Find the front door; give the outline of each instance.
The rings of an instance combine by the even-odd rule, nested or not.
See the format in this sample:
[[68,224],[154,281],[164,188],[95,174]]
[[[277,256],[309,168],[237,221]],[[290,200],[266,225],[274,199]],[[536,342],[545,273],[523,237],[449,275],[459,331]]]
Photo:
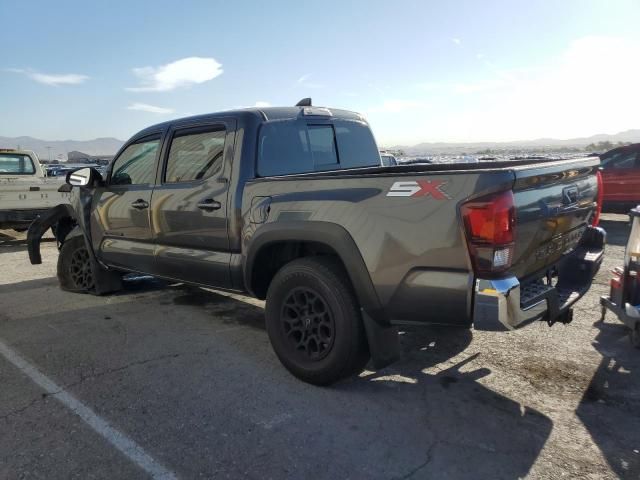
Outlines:
[[231,284],[229,265],[231,256],[228,239],[227,204],[230,171],[234,144],[235,120],[223,119],[218,122],[203,125],[176,128],[171,131],[162,154],[163,168],[151,201],[151,222],[156,245],[156,264],[158,275],[200,284],[224,288],[229,288]]
[[93,237],[94,247],[99,257],[107,264],[145,273],[154,273],[154,250],[153,237],[150,224],[150,204],[156,176],[159,155],[161,135],[159,133],[135,141],[126,147],[113,162],[110,175],[106,186],[98,189],[94,198],[92,217],[92,232],[96,232]]

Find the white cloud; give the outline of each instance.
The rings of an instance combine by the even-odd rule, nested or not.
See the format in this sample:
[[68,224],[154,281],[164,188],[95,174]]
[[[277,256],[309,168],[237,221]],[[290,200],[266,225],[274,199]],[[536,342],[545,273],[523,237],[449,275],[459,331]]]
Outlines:
[[166,108],[152,105],[143,103],[134,103],[125,108],[129,110],[140,111],[157,114],[169,114],[174,112],[174,110],[170,108]]
[[133,73],[140,81],[140,85],[136,87],[130,87],[126,90],[139,92],[154,91],[158,92],[173,90],[177,88],[190,86],[196,84],[200,84],[212,80],[223,73],[222,66],[214,58],[192,57],[188,57],[163,65],[155,67],[150,66],[134,68]]
[[43,84],[52,86],[69,85],[75,85],[83,83],[91,77],[86,75],[69,73],[70,74],[47,74],[28,69],[7,68],[6,71],[14,73],[23,74],[35,81]]
[[457,38],[452,38],[451,40],[454,44],[459,45],[461,45],[462,42],[461,39]]
[[320,88],[324,88],[324,85],[323,85],[319,83],[310,81],[311,77],[312,79],[312,74],[308,73],[303,75],[297,79],[297,85],[306,88],[310,88],[315,89]]

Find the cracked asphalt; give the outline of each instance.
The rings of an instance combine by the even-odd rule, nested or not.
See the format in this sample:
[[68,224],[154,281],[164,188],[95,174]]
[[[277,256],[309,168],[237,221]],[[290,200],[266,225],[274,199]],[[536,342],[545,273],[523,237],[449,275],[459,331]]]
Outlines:
[[[578,304],[573,324],[550,327],[540,323],[515,332],[502,333],[436,328],[411,329],[402,333],[403,358],[392,366],[324,389],[304,384],[287,374],[271,350],[263,324],[261,302],[143,278],[130,280],[124,293],[103,297],[60,292],[55,276],[56,248],[52,241],[44,242],[42,266],[29,265],[23,234],[0,231],[0,340],[59,386],[131,440],[178,478],[332,479],[585,478],[593,479],[640,478],[640,352],[631,348],[624,327],[610,314],[600,323],[599,296],[608,291],[608,270],[621,263],[629,229],[624,215],[606,215],[603,225],[610,233],[606,261],[589,295]],[[0,354],[0,479],[136,479],[150,476],[65,405],[57,392],[47,392]]]

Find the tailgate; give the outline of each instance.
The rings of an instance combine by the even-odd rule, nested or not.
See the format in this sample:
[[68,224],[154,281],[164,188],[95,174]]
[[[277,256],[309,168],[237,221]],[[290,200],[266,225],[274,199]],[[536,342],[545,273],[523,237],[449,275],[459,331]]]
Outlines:
[[62,203],[69,203],[70,193],[58,192],[58,188],[62,185],[62,182],[26,181],[17,180],[12,178],[2,178],[0,181],[0,210],[19,210],[44,209],[52,207]]
[[598,190],[596,173],[600,163],[598,157],[584,159],[559,161],[551,164],[539,164],[514,168],[515,180],[513,188],[516,210],[516,235],[512,271],[520,279],[542,272],[576,247],[580,240],[596,209],[596,202]]

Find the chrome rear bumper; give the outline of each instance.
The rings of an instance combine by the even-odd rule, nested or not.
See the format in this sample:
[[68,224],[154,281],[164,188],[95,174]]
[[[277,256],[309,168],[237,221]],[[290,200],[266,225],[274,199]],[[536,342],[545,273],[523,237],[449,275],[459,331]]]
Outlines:
[[605,231],[595,227],[590,227],[581,245],[561,262],[556,268],[558,275],[554,285],[547,285],[540,280],[530,281],[523,286],[515,276],[501,279],[476,279],[474,288],[473,315],[474,328],[482,330],[495,330],[514,329],[536,320],[545,320],[552,323],[558,320],[566,322],[570,321],[571,308],[589,289],[593,279],[600,267],[604,253]]
[[513,329],[534,320],[542,319],[548,309],[546,299],[540,300],[533,305],[525,309],[521,308],[521,294],[520,283],[515,276],[498,280],[476,280],[475,289],[474,316],[473,320],[475,328],[484,330]]

